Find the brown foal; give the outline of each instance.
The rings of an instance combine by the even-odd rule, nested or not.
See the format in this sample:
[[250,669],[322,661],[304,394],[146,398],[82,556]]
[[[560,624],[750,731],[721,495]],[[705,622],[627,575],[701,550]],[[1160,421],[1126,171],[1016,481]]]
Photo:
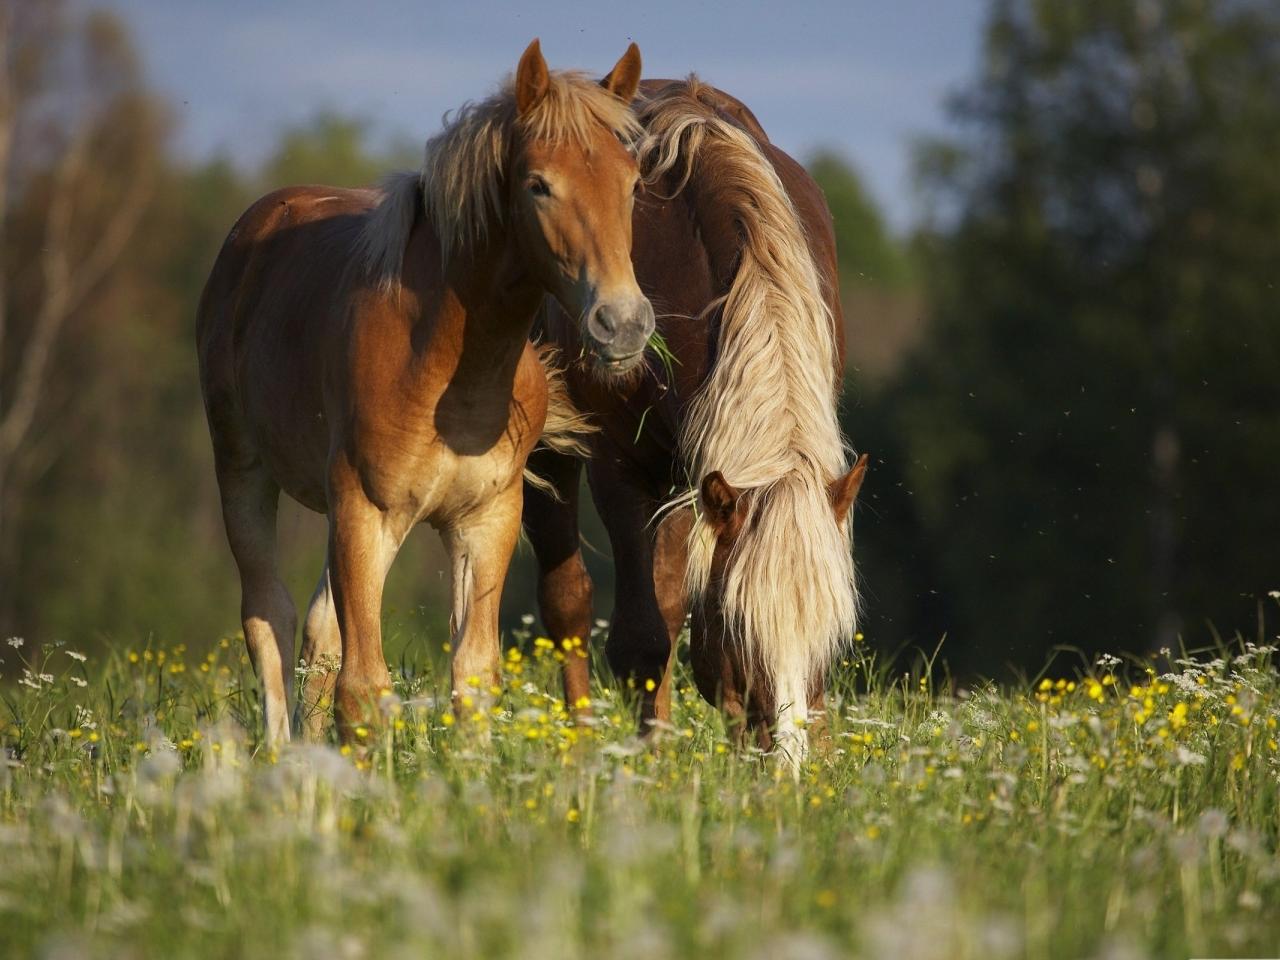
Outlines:
[[385,576],[406,535],[420,521],[437,528],[451,557],[454,696],[474,677],[485,689],[499,677],[499,596],[521,522],[521,474],[547,416],[548,374],[528,338],[539,303],[550,293],[579,327],[582,342],[609,368],[622,371],[639,362],[654,314],[636,282],[630,258],[632,204],[639,170],[630,146],[638,130],[629,106],[639,81],[640,56],[633,43],[604,81],[549,70],[535,39],[500,93],[462,108],[428,144],[422,173],[395,177],[380,191],[307,186],[279,190],[255,202],[233,227],[217,258],[199,306],[197,337],[201,377],[227,534],[241,580],[243,633],[262,687],[266,742],[271,748],[289,739],[296,614],[277,567],[276,514],[280,491],[329,517],[328,557],[302,631],[305,689],[298,702],[298,722],[310,736],[322,734],[331,701],[345,740],[363,723],[377,723],[379,696],[391,686],[381,642],[381,602]]

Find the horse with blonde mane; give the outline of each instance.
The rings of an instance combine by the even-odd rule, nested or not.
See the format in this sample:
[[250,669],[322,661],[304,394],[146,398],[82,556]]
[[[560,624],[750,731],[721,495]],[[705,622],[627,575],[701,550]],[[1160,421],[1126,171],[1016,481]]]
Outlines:
[[200,302],[197,331],[200,372],[227,535],[241,577],[243,634],[262,687],[266,741],[272,748],[289,738],[296,612],[278,571],[275,517],[280,491],[329,517],[329,555],[305,621],[302,656],[308,684],[298,703],[298,722],[312,737],[322,734],[331,701],[344,739],[378,718],[379,696],[391,686],[381,643],[381,599],[386,572],[410,530],[422,521],[438,529],[451,557],[454,696],[471,683],[487,690],[499,677],[498,600],[521,522],[521,471],[546,425],[553,440],[565,422],[548,413],[548,371],[528,338],[540,304],[549,293],[578,324],[581,341],[605,368],[622,372],[639,362],[654,316],[637,284],[630,259],[631,213],[639,169],[631,146],[639,130],[629,105],[639,83],[640,56],[633,43],[603,81],[549,70],[535,39],[500,93],[460,109],[427,145],[422,173],[396,176],[379,191],[307,186],[283,189],[258,200],[239,219],[222,247]]
[[[571,398],[596,426],[587,467],[592,495],[609,534],[615,566],[616,598],[606,650],[610,665],[637,691],[642,724],[668,722],[675,641],[691,605],[691,660],[699,692],[721,706],[741,741],[752,733],[761,748],[781,747],[794,763],[805,751],[808,710],[820,708],[827,667],[843,641],[854,633],[857,597],[852,551],[851,508],[867,468],[865,455],[851,467],[836,413],[844,350],[833,228],[822,192],[798,163],[772,144],[754,116],[741,102],[691,77],[686,82],[646,81],[636,110],[644,129],[639,153],[647,187],[634,212],[634,259],[637,279],[656,308],[667,357],[651,350],[645,367],[623,374],[584,357],[566,369]],[[526,488],[525,524],[539,561],[539,611],[555,639],[588,636],[592,587],[578,548],[578,459],[551,451],[535,453],[532,464],[554,483],[555,493]],[[549,303],[542,319],[543,334],[569,357],[581,352],[570,316]],[[586,706],[587,660],[569,657],[564,672],[567,699]]]

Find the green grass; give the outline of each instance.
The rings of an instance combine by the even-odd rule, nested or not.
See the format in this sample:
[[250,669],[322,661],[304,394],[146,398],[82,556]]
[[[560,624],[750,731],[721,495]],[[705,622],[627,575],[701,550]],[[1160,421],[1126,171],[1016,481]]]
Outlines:
[[722,723],[680,676],[673,729],[644,748],[616,690],[597,689],[595,728],[575,732],[556,698],[555,648],[524,635],[521,659],[508,658],[505,689],[478,720],[448,712],[440,654],[422,655],[385,703],[386,730],[368,730],[363,760],[330,746],[295,747],[272,759],[255,750],[257,719],[251,676],[235,640],[199,663],[181,650],[122,652],[103,662],[84,662],[67,647],[20,648],[31,673],[4,689],[0,733],[7,764],[0,767],[0,956],[611,958],[689,956],[910,958],[1276,956],[1280,948],[1276,721],[1280,691],[1268,650],[1242,646],[1203,665],[1185,661],[1167,676],[1106,660],[1072,678],[1013,692],[990,688],[945,695],[913,675],[884,676],[863,659],[844,663],[834,680],[827,723],[831,743],[793,779],[774,760],[730,750]]

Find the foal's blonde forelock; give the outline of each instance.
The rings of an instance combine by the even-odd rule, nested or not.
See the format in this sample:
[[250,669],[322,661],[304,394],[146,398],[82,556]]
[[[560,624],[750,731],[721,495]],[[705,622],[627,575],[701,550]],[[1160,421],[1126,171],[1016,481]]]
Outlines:
[[[832,315],[799,218],[778,175],[753,138],[699,98],[699,82],[691,76],[687,87],[669,87],[639,109],[647,133],[638,146],[642,170],[650,180],[673,170],[681,188],[706,170],[706,186],[729,205],[742,236],[741,262],[723,303],[718,358],[704,386],[692,401],[680,438],[693,486],[678,502],[695,503],[699,481],[715,469],[745,495],[748,513],[727,564],[721,589],[725,616],[752,669],[762,670],[771,683],[779,711],[779,734],[785,738],[806,714],[809,685],[855,629],[857,598],[849,522],[835,524],[826,486],[848,468],[848,452],[837,421],[837,352]],[[693,599],[707,591],[716,534],[700,515],[691,534],[685,583]]]
[[635,142],[640,128],[631,108],[590,76],[576,71],[552,71],[546,95],[523,116],[517,112],[512,79],[506,80],[499,92],[482,101],[467,103],[445,119],[444,128],[427,142],[421,174],[397,174],[383,184],[383,199],[371,216],[361,239],[366,265],[383,286],[392,284],[399,278],[402,256],[420,202],[431,220],[446,262],[455,254],[483,243],[493,228],[503,222],[505,176],[516,139],[575,144],[590,152],[602,128],[628,146]]

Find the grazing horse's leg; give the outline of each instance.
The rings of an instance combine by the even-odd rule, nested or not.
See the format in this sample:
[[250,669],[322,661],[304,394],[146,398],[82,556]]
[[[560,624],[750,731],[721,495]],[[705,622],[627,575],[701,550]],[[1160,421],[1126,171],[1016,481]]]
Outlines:
[[[641,730],[647,736],[654,722],[669,720],[669,689],[663,690],[674,645],[655,591],[653,534],[648,525],[654,508],[652,499],[624,478],[610,471],[607,456],[593,459],[588,469],[593,495],[610,538],[615,570],[615,604],[606,645],[607,660],[618,679],[638,695]],[[665,705],[665,714],[659,711],[660,703]]]
[[578,527],[580,460],[544,450],[530,457],[529,468],[552,484],[559,499],[529,484],[524,487],[524,523],[538,563],[538,601],[541,618],[550,638],[560,646],[566,641],[579,640],[581,645],[567,651],[562,674],[566,703],[580,717],[589,715],[589,708],[576,706],[588,699],[590,677],[587,645],[591,626],[593,585],[581,555]]
[[381,630],[381,607],[386,575],[408,529],[408,524],[389,523],[389,517],[365,496],[353,471],[342,469],[332,479],[329,548],[329,582],[341,638],[341,665],[335,684],[335,714],[340,737],[345,743],[357,740],[360,726],[378,722],[377,701],[381,691],[390,689],[391,682],[382,647]]
[[242,595],[241,616],[247,647],[262,689],[264,723],[267,747],[272,750],[289,740],[289,705],[294,669],[293,653],[297,614],[292,600],[280,577],[277,564],[276,523],[279,489],[259,461],[244,469],[219,462],[217,472],[227,537],[240,575]]
[[295,726],[308,740],[316,741],[322,739],[327,728],[337,674],[341,661],[341,639],[329,576],[329,569],[326,563],[312,598],[304,625],[301,657],[305,667],[305,674],[297,702]]
[[501,647],[499,629],[499,604],[508,566],[519,534],[522,505],[522,484],[518,479],[507,490],[443,529],[442,535],[451,560],[452,606],[451,624],[453,636],[452,688],[455,710],[460,720],[470,717],[463,701],[468,695],[488,699],[490,686],[501,684]]
[[670,641],[670,651],[658,689],[654,712],[660,721],[671,722],[671,686],[677,641],[689,609],[685,586],[687,558],[687,542],[690,530],[690,512],[679,510],[658,526],[654,539],[653,580],[656,598]]

